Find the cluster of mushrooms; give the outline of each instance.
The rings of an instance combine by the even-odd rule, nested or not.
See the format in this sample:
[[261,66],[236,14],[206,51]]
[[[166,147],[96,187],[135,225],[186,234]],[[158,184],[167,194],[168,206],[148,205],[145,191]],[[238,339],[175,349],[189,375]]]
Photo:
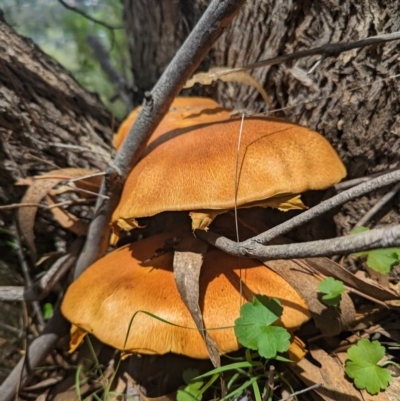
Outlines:
[[[273,207],[281,210],[304,209],[299,195],[306,191],[324,189],[340,181],[346,174],[345,168],[331,145],[319,134],[309,129],[283,120],[258,117],[245,117],[242,128],[242,120],[231,116],[231,112],[208,98],[177,98],[149,141],[141,159],[130,173],[111,223],[114,240],[123,237],[125,232],[146,230],[143,226],[155,226],[152,221],[161,220],[165,223],[151,235],[119,247],[92,265],[68,288],[62,306],[62,313],[72,324],[71,348],[75,349],[86,334],[90,333],[102,342],[126,353],[158,355],[174,353],[200,359],[209,358],[203,335],[197,330],[191,314],[182,300],[174,280],[173,266],[174,250],[179,242],[196,235],[196,230],[219,229],[224,233],[234,226],[234,216],[229,212],[236,208]],[[278,324],[292,331],[310,319],[310,313],[302,296],[283,278],[256,259],[239,259],[210,246],[205,254],[200,278],[199,301],[205,329],[212,329],[208,333],[215,343],[221,355],[240,349],[232,327],[239,314],[241,304],[252,299],[256,293],[279,299],[283,307],[283,314]],[[139,112],[140,108],[134,110],[122,125],[115,139],[116,148],[120,146]],[[241,141],[238,151],[238,137],[241,130]]]

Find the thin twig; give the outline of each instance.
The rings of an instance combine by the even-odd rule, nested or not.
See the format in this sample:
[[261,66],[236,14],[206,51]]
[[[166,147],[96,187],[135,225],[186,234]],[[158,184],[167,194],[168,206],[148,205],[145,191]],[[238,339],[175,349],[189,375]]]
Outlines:
[[265,390],[266,390],[264,395],[262,398],[263,401],[266,401],[270,399],[272,395],[275,388],[274,389],[275,368],[272,364],[271,366],[270,364],[268,374],[268,379],[265,384]]
[[400,40],[400,32],[395,32],[393,33],[374,36],[364,39],[347,43],[329,43],[322,46],[306,50],[296,52],[261,61],[241,67],[221,71],[210,75],[210,77],[216,77],[221,76],[235,72],[245,71],[273,65],[281,64],[286,62],[316,55],[320,55],[324,58],[331,57],[337,57],[340,53],[367,46],[380,44],[396,40]]
[[339,255],[364,250],[396,246],[400,245],[400,226],[395,226],[390,228],[370,231],[368,236],[361,235],[305,243],[274,246],[263,246],[277,237],[281,236],[330,210],[366,193],[371,191],[400,181],[400,170],[396,170],[363,183],[355,187],[348,189],[291,219],[259,235],[239,243],[230,240],[210,231],[206,232],[197,230],[196,235],[225,252],[238,256],[257,257],[267,260]]
[[106,173],[102,171],[100,172],[94,173],[82,176],[75,178],[73,178],[69,179],[69,182],[74,182],[89,179],[87,178],[91,178],[99,176],[104,176],[105,174]]
[[96,58],[100,65],[103,70],[108,77],[110,82],[115,86],[118,91],[118,95],[123,101],[128,112],[133,108],[132,89],[125,79],[116,69],[113,65],[111,60],[110,55],[104,47],[99,38],[95,35],[89,34],[87,37],[87,41],[89,45],[93,50]]
[[400,246],[400,225],[396,225],[391,227],[376,229],[363,233],[332,239],[282,245],[274,245],[264,246],[254,241],[249,243],[239,245],[235,242],[210,231],[206,232],[197,230],[196,235],[210,243],[212,245],[234,256],[241,256],[257,258],[264,260],[286,259],[342,255],[367,250],[382,248],[396,247]]
[[19,338],[23,336],[24,336],[25,332],[23,331],[25,330],[17,329],[15,327],[5,324],[1,322],[0,323],[0,328],[4,330],[6,330],[15,334]]
[[335,190],[339,192],[350,188],[372,179],[386,174],[395,171],[399,170],[399,167],[394,167],[396,168],[389,169],[366,176],[354,178],[354,179],[344,181],[334,185]]
[[397,194],[400,189],[400,183],[399,183],[394,187],[379,200],[357,223],[354,227],[355,228],[365,225],[375,214]]
[[353,199],[377,189],[396,183],[400,181],[400,169],[394,171],[369,180],[359,185],[342,192],[322,202],[318,205],[283,223],[257,236],[245,241],[241,245],[245,245],[254,242],[261,244],[266,244],[276,237],[284,235],[293,229],[300,226],[317,217]]
[[[32,287],[32,280],[29,271],[30,269],[27,262],[24,254],[22,250],[21,242],[18,230],[15,226],[12,231],[14,236],[14,239],[17,244],[17,254],[19,261],[20,266],[27,286]],[[40,305],[37,301],[33,301],[32,306],[39,326],[44,327],[45,323],[44,319]]]
[[94,197],[99,197],[104,199],[108,199],[109,197],[106,196],[99,193],[88,190],[81,188],[80,188],[75,185],[69,184],[67,182],[66,186],[71,188],[72,189],[77,192],[80,192],[88,194],[93,196]]
[[69,253],[60,257],[42,277],[32,285],[24,287],[25,286],[0,286],[0,301],[22,301],[29,302],[41,300],[46,297],[53,288],[72,267],[76,260],[82,244],[82,239],[77,239],[72,245]]
[[74,151],[84,152],[97,153],[97,151],[77,145],[67,144],[60,143],[56,142],[51,142],[43,143],[42,141],[42,144],[49,146],[61,148],[65,148]]
[[319,97],[313,99],[308,101],[304,101],[279,108],[268,110],[258,114],[261,115],[268,115],[279,112],[294,109],[300,106],[312,105],[325,100],[332,99],[336,98],[336,100],[345,94],[347,94],[355,91],[361,89],[371,86],[380,82],[384,82],[400,77],[400,73],[386,78],[377,79],[373,82],[348,89],[342,91],[336,92],[330,95]]
[[[81,204],[85,204],[91,201],[87,199],[77,199],[75,200],[69,200],[57,203],[52,205],[48,205],[33,203],[17,203],[1,206],[0,205],[0,210],[8,210],[17,208],[30,207],[35,207],[40,208],[46,210],[51,210],[51,209],[60,207],[65,206]],[[98,195],[99,194],[92,193],[89,191],[85,191],[78,188],[74,188],[75,190],[79,190],[83,192],[88,192],[94,195]]]
[[306,388],[302,390],[297,391],[291,394],[287,397],[281,399],[278,401],[287,401],[296,396],[304,393],[319,387],[323,386],[323,383],[317,383],[313,385]]
[[124,29],[124,27],[122,26],[113,26],[101,20],[99,20],[93,17],[81,10],[76,7],[70,5],[66,2],[63,0],[58,0],[64,7],[82,16],[87,19],[108,29],[112,31],[118,29]]

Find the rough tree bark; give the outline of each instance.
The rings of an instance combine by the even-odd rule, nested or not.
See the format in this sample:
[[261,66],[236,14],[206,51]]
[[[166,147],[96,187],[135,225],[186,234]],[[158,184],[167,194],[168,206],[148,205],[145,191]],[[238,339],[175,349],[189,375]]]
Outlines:
[[[88,93],[75,81],[69,73],[52,59],[44,54],[31,40],[20,37],[2,20],[0,22],[0,205],[17,204],[26,188],[14,185],[19,179],[40,174],[57,168],[80,167],[95,169],[104,167],[111,157],[112,117],[102,104],[96,95]],[[35,227],[37,235],[36,243],[40,256],[55,250],[62,250],[67,242],[71,243],[73,235],[61,229],[53,221],[50,214],[39,210]],[[6,243],[13,240],[7,233],[0,231],[0,285],[26,285],[19,277],[19,262],[13,249]],[[10,332],[10,328],[21,316],[21,303],[0,303],[0,338],[11,340],[9,344],[15,344],[17,329]],[[1,358],[0,381],[1,383],[20,356],[6,341],[0,352]],[[0,228],[9,229],[13,224],[16,209],[8,210],[2,209],[0,213]]]
[[[17,180],[58,168],[69,167],[102,168],[110,159],[113,118],[101,103],[97,96],[86,91],[75,81],[69,73],[52,59],[41,52],[31,40],[20,37],[7,25],[1,20],[0,25],[0,165],[0,203],[4,205],[18,202],[24,189],[14,186]],[[37,227],[41,234],[38,245],[41,253],[57,249],[56,241],[57,237],[46,222],[46,214],[42,214]],[[10,227],[14,214],[14,210],[0,210],[0,226]]]
[[[315,128],[327,137],[340,154],[348,169],[349,177],[358,177],[397,166],[400,147],[399,114],[399,78],[391,78],[400,72],[398,60],[399,41],[386,44],[359,49],[324,59],[312,73],[306,74],[320,58],[316,56],[290,63],[255,70],[251,73],[266,89],[273,103],[273,109],[284,109],[270,114]],[[222,38],[218,41],[202,66],[202,70],[214,66],[241,66],[276,56],[319,46],[332,42],[345,42],[400,30],[400,1],[365,0],[360,2],[333,0],[325,0],[294,2],[278,2],[270,0],[258,0],[247,2]],[[208,4],[207,0],[188,1],[184,0],[152,1],[151,8],[145,0],[123,0],[125,19],[136,85],[142,93],[152,86],[201,13]],[[196,93],[211,95],[228,107],[264,112],[268,111],[259,94],[252,88],[230,84],[219,83],[210,88],[195,88]],[[361,217],[388,189],[384,189],[366,197],[348,203],[336,217],[337,229],[340,233],[348,232]],[[380,224],[400,222],[399,195],[380,212]]]

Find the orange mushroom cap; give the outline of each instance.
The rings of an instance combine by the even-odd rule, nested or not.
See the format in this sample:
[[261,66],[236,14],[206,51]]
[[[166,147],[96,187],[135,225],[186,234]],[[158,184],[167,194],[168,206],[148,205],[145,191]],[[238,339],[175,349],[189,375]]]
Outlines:
[[[212,99],[200,97],[179,97],[174,99],[167,114],[160,123],[151,137],[149,143],[161,135],[175,130],[193,126],[197,124],[204,124],[229,119],[231,111],[223,108],[216,102]],[[139,106],[133,110],[121,124],[117,133],[114,138],[114,146],[119,149],[142,108],[143,107]]]
[[[304,191],[324,189],[335,184],[345,177],[346,170],[335,151],[325,138],[310,129],[279,119],[255,117],[245,118],[241,135],[241,146],[238,154],[238,139],[241,126],[241,119],[226,119],[210,123],[210,115],[203,110],[193,118],[179,120],[180,112],[174,117],[170,111],[149,141],[143,157],[133,169],[127,179],[120,202],[113,215],[113,225],[128,230],[137,227],[136,218],[149,217],[165,211],[178,211],[201,212],[200,215],[192,214],[193,229],[206,229],[215,216],[235,207],[235,196],[236,165],[239,164],[237,196],[237,207],[266,206],[276,207],[283,210],[305,208],[297,196]],[[218,117],[224,118],[225,111],[217,113]],[[175,102],[188,102],[178,98]],[[199,98],[206,103],[210,100]]]
[[[61,307],[63,315],[79,329],[74,331],[77,337],[84,332],[91,333],[101,341],[115,348],[132,353],[153,354],[163,354],[171,352],[201,359],[209,357],[202,337],[198,331],[189,312],[181,299],[175,284],[172,265],[173,261],[172,252],[151,259],[157,249],[163,246],[164,242],[171,237],[182,237],[182,232],[160,234],[118,249],[99,260],[89,268],[68,288]],[[200,280],[200,304],[206,329],[218,329],[209,331],[210,336],[214,339],[221,354],[237,350],[239,346],[232,327],[239,313],[241,303],[252,300],[254,294],[262,294],[279,299],[283,307],[283,314],[278,324],[290,329],[297,328],[311,317],[303,299],[284,279],[255,260],[249,259],[241,259],[241,275],[238,259],[218,250],[211,250],[205,255]],[[173,324],[168,324],[144,313],[150,313]],[[239,292],[240,276],[242,280],[242,298]],[[72,343],[77,341],[73,338]]]

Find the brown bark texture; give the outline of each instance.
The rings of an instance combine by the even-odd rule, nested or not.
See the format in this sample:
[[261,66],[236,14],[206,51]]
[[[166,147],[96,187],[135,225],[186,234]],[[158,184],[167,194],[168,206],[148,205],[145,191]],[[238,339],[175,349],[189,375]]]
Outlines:
[[[40,174],[57,168],[74,167],[82,167],[96,170],[103,167],[110,159],[113,118],[102,104],[97,96],[84,90],[63,67],[42,52],[31,40],[17,35],[3,20],[0,24],[0,186],[0,204],[5,205],[19,202],[26,188],[14,185],[19,179]],[[38,224],[35,229],[41,234],[37,237],[39,254],[57,249],[58,235],[66,235],[59,231],[55,236],[54,225],[49,224],[50,214],[39,212]],[[0,227],[10,227],[15,214],[14,210],[0,210]]]
[[[400,145],[399,116],[399,78],[391,78],[400,72],[398,60],[400,45],[399,41],[354,50],[325,58],[313,72],[307,74],[321,56],[315,56],[284,64],[258,69],[250,72],[265,88],[272,102],[272,110],[281,109],[267,114],[285,118],[317,130],[330,140],[347,166],[349,178],[359,177],[398,166]],[[359,2],[336,0],[308,0],[300,2],[288,1],[256,0],[246,2],[238,15],[203,63],[200,70],[216,66],[240,67],[261,60],[330,43],[351,41],[400,30],[400,1],[364,0]],[[208,3],[204,0],[189,1],[185,0],[151,0],[151,7],[146,0],[123,0],[134,78],[139,91],[143,92],[151,88]],[[245,109],[260,112],[269,112],[257,90],[243,85],[218,83],[208,88],[197,86],[191,93],[211,95],[226,106],[239,110]],[[335,219],[338,233],[348,232],[370,207],[388,191],[384,189],[345,205]],[[398,194],[375,218],[379,225],[400,222]]]

